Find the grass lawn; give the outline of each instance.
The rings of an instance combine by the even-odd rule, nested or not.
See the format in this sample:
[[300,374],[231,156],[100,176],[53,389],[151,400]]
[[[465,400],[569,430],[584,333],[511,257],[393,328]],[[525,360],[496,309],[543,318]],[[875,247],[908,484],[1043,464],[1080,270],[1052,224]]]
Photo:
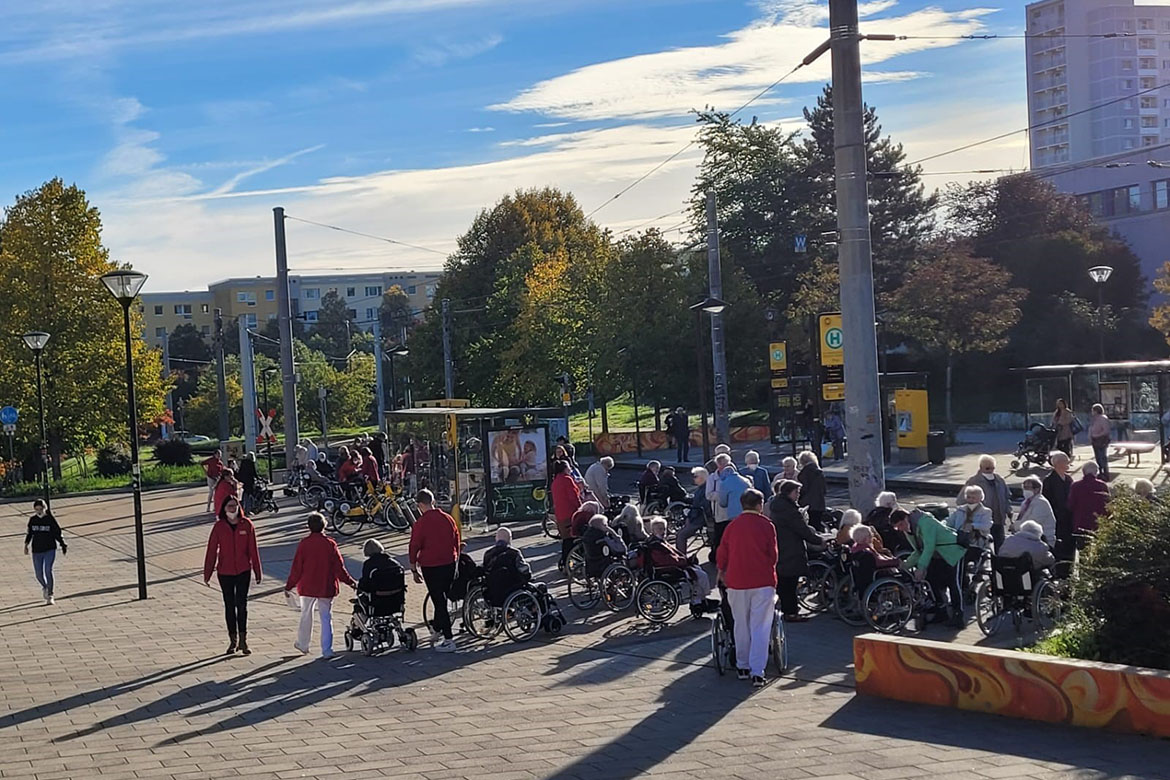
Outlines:
[[[609,402],[607,407],[609,428],[610,432],[633,432],[635,428],[635,414],[631,396],[627,395]],[[768,415],[766,411],[757,410],[732,411],[730,418],[732,426],[768,424]],[[583,411],[569,416],[570,438],[575,441],[584,441],[588,439],[589,425],[587,412]],[[654,416],[652,407],[640,404],[638,410],[638,423],[642,431],[654,431]],[[593,431],[595,435],[601,432],[601,409],[597,406],[593,421]],[[700,424],[700,415],[692,413],[688,416],[692,429],[697,429]],[[670,410],[664,408],[661,413],[661,419],[663,426]],[[713,419],[709,417],[708,424],[714,426]]]

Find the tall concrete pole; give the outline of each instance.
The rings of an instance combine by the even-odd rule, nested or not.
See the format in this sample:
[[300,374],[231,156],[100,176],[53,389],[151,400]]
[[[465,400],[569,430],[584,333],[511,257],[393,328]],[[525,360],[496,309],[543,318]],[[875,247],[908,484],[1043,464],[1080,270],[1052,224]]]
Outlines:
[[884,489],[884,464],[882,444],[873,275],[868,200],[858,28],[858,0],[829,0],[832,61],[832,85],[841,303],[845,367],[845,418],[848,440],[848,468],[851,505],[863,511],[873,506],[877,493]]
[[[169,334],[164,332],[162,339],[162,375],[165,379],[170,376],[169,361],[170,357],[169,348]],[[173,389],[168,388],[166,395],[166,408],[172,411],[173,417],[174,406]],[[164,425],[162,427],[162,439],[170,439],[175,429],[174,425]]]
[[380,315],[374,319],[372,331],[374,346],[377,419],[376,423],[380,431],[384,430],[385,422],[386,405],[385,401],[386,395],[385,391],[383,365],[383,348]]
[[[710,314],[710,330],[712,351],[715,423],[716,435],[719,443],[730,444],[729,410],[724,332],[722,312]],[[718,228],[715,196],[714,192],[707,192],[706,199],[707,247],[710,297],[722,300],[722,286]]]
[[278,306],[278,324],[280,336],[280,357],[284,422],[286,464],[293,464],[295,457],[294,449],[298,442],[299,433],[296,400],[296,378],[293,354],[292,316],[289,286],[284,209],[277,206],[274,210],[274,220],[277,278],[276,291]]
[[217,307],[214,311],[215,335],[215,353],[217,377],[218,409],[218,430],[221,452],[230,436],[227,393],[226,388],[223,323],[222,310]]
[[256,411],[256,395],[254,361],[251,339],[248,333],[246,318],[242,316],[238,318],[241,371],[241,383],[243,399],[244,445],[245,451],[253,453],[256,449],[257,422]]
[[451,326],[450,299],[444,298],[441,302],[442,326],[442,338],[444,359],[445,396],[448,400],[454,398],[453,361],[451,350],[451,340],[450,336]]

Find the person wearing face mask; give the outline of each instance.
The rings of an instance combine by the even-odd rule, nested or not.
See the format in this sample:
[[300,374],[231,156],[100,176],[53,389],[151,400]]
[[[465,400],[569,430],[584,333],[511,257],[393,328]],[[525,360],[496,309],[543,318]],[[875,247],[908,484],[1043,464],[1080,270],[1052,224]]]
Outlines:
[[54,588],[53,567],[58,543],[64,556],[67,552],[67,546],[63,540],[61,528],[42,499],[37,499],[33,505],[34,513],[29,519],[24,544],[24,554],[30,554],[30,544],[35,576],[42,587],[42,596],[48,606],[54,604]]
[[209,588],[212,573],[217,572],[225,609],[225,619],[229,638],[228,655],[239,649],[245,656],[251,654],[247,642],[247,603],[249,586],[253,575],[257,584],[261,583],[262,573],[254,525],[244,515],[238,499],[231,497],[224,502],[209,537],[204,564],[204,582]]
[[972,575],[977,568],[982,554],[992,550],[991,534],[993,526],[991,511],[983,504],[984,494],[983,489],[976,484],[965,488],[962,501],[956,509],[952,511],[948,519],[948,526],[956,532],[958,543],[966,548],[963,560],[959,567],[960,579],[965,592],[969,593]]
[[1044,540],[1051,548],[1055,548],[1056,538],[1056,518],[1052,505],[1042,493],[1043,484],[1040,479],[1034,476],[1030,476],[1023,481],[1022,485],[1024,500],[1019,512],[1012,524],[1013,533],[1018,532],[1025,522],[1031,521],[1035,522],[1040,526]]
[[996,459],[986,454],[979,457],[979,471],[967,480],[958,497],[959,503],[963,503],[963,494],[966,487],[977,486],[981,488],[984,494],[983,505],[991,511],[992,521],[991,536],[996,548],[1003,542],[1006,528],[1012,519],[1012,509],[1009,490],[1003,478],[996,473]]

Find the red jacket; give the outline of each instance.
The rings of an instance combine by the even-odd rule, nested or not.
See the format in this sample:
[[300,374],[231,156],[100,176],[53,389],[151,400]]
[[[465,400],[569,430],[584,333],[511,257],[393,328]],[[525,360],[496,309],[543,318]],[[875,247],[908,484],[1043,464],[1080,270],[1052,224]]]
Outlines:
[[554,514],[559,527],[568,527],[574,513],[579,509],[582,502],[580,488],[570,475],[566,472],[557,475],[552,481],[551,490]]
[[723,580],[729,589],[743,590],[777,586],[778,545],[775,527],[767,517],[757,512],[745,511],[731,521],[724,530],[716,554],[717,569],[724,573]]
[[218,479],[218,478],[224,467],[222,460],[212,456],[201,463],[207,477],[211,479]]
[[434,567],[455,563],[459,557],[461,542],[460,530],[453,517],[439,509],[431,509],[421,515],[413,526],[409,546],[409,559],[411,566]]
[[689,568],[691,564],[684,556],[680,554],[663,540],[652,536],[637,557],[637,564],[639,568],[645,565],[645,554],[649,552],[651,566],[657,569]]
[[241,515],[234,527],[226,520],[219,520],[214,524],[210,534],[207,546],[204,565],[204,580],[209,581],[214,570],[223,575],[237,575],[253,570],[258,581],[262,574],[254,525],[250,520]]
[[570,537],[575,538],[582,537],[589,523],[589,519],[596,513],[578,510],[572,515],[570,523]]
[[237,497],[238,484],[222,480],[216,484],[213,495],[213,512],[217,517],[225,501],[229,498]]
[[1086,476],[1072,484],[1069,493],[1068,508],[1072,516],[1073,526],[1076,531],[1093,531],[1097,529],[1098,518],[1104,514],[1110,496],[1108,484],[1095,477]]
[[321,533],[311,533],[298,543],[285,589],[290,590],[295,587],[301,596],[320,598],[333,598],[339,593],[339,581],[356,586],[356,582],[347,571],[338,546],[333,540]]
[[356,474],[360,472],[351,459],[346,459],[338,468],[338,481],[344,483],[348,481]]
[[377,461],[372,457],[363,457],[362,465],[360,471],[367,479],[376,484],[381,482],[381,478],[378,467]]

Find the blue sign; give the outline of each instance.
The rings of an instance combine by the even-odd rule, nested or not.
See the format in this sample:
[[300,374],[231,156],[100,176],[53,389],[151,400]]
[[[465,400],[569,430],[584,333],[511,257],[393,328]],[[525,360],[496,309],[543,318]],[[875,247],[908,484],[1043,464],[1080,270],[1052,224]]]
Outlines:
[[18,411],[15,407],[9,406],[0,407],[0,423],[7,425],[12,425],[16,423],[18,419]]
[[807,250],[807,234],[796,234],[794,242],[794,251],[797,253],[805,253]]

